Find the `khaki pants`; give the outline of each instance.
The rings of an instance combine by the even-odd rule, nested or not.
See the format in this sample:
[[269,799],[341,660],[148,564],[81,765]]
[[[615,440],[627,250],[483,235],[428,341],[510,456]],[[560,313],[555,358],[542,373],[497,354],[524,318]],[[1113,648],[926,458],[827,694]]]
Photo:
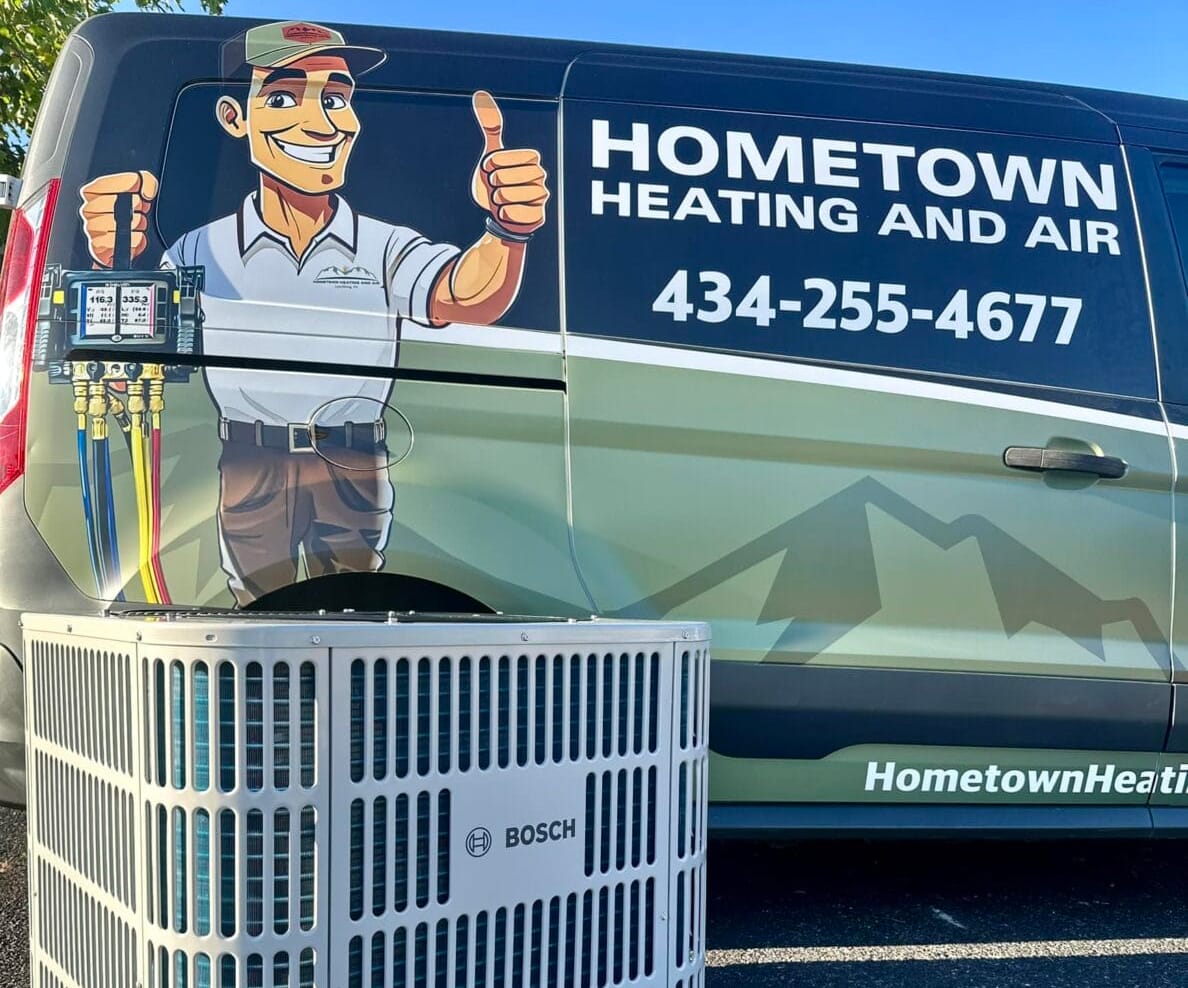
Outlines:
[[309,577],[346,572],[375,572],[384,568],[383,552],[391,525],[394,495],[387,468],[387,454],[382,448],[377,452],[337,448],[332,453],[339,466],[312,452],[295,453],[225,440],[219,462],[220,496],[218,511],[222,564],[238,606],[243,606],[261,596],[297,581],[299,554],[303,552]]

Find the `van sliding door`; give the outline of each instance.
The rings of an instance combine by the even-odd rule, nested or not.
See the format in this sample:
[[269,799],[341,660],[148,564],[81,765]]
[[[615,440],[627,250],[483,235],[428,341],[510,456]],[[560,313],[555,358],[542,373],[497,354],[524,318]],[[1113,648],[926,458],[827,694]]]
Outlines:
[[[572,68],[564,105],[566,332],[575,538],[579,562],[601,612],[614,616],[709,618],[714,626],[713,718],[716,802],[904,802],[1142,804],[1169,719],[1170,455],[1157,397],[1153,341],[1126,170],[1112,131],[1088,111],[949,87],[933,101],[872,80],[847,81],[805,68],[732,67],[595,55]],[[874,107],[898,123],[867,122]]]

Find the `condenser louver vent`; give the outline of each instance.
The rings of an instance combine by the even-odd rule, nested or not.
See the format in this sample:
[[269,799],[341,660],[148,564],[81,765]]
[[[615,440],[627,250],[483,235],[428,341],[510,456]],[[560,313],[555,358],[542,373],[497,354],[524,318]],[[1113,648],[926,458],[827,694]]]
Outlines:
[[417,623],[361,620],[75,618],[29,615],[25,627],[33,985],[90,988],[595,988],[635,985],[700,986],[703,980],[709,635],[705,625],[622,622]]

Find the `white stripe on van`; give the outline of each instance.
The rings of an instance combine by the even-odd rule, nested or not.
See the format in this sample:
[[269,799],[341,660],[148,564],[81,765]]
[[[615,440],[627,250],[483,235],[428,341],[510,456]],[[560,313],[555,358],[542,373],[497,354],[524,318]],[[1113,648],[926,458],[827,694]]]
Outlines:
[[401,339],[405,341],[429,342],[554,354],[561,354],[560,334],[553,331],[536,331],[494,326],[481,326],[458,323],[453,323],[439,328],[422,326],[406,319],[401,326]]
[[[1110,412],[1075,405],[889,375],[792,362],[569,334],[566,339],[565,352],[572,356],[773,379],[874,391],[1024,412],[1158,435],[1166,434],[1162,421]],[[456,323],[430,328],[406,320],[401,327],[402,339],[407,340],[561,355],[562,349],[561,333]],[[1171,425],[1172,435],[1188,440],[1188,426]]]
[[[566,339],[566,352],[569,356],[770,379],[872,391],[1022,412],[1156,435],[1166,436],[1165,422],[1057,402],[889,375],[713,352],[620,341],[569,334]],[[1188,439],[1188,427],[1183,433]]]

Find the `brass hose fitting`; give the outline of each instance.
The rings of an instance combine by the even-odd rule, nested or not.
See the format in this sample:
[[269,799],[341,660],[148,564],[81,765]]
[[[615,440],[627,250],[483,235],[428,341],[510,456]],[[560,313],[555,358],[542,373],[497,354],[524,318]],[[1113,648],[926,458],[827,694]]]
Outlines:
[[128,414],[127,406],[122,397],[116,392],[108,391],[108,405],[110,413],[116,420],[121,430],[126,433],[131,429],[131,421]]
[[161,416],[165,408],[164,395],[164,366],[159,364],[150,364],[145,367],[144,377],[148,379],[148,402],[147,406],[151,419],[151,427],[158,430],[161,425]]
[[86,428],[86,417],[88,409],[88,398],[89,378],[86,372],[86,364],[81,362],[74,362],[72,366],[73,410],[78,420],[78,428],[81,430]]
[[101,381],[89,381],[86,386],[88,394],[87,411],[91,421],[91,438],[97,440],[106,439],[108,434],[107,425],[108,402],[106,385]]
[[142,424],[147,408],[144,392],[144,381],[139,378],[129,380],[127,391],[127,410],[132,419],[133,424]]

